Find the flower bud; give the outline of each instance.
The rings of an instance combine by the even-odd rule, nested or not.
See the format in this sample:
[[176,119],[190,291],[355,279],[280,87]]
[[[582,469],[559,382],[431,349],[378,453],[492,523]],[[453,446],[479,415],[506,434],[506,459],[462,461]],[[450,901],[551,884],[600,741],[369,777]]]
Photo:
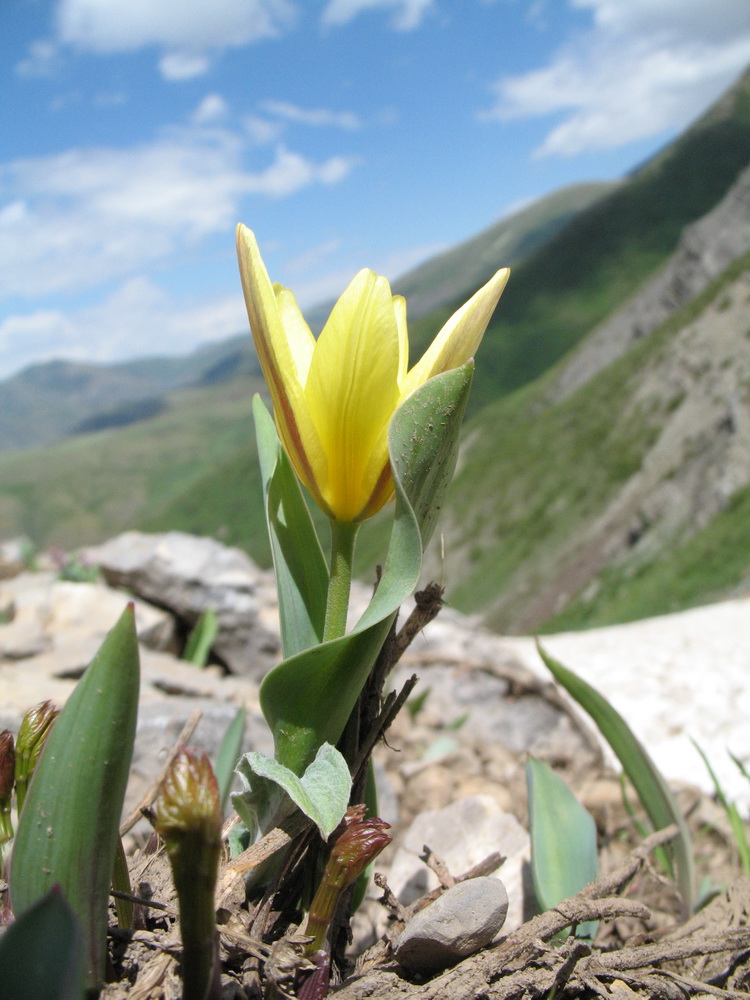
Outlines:
[[305,933],[314,939],[307,948],[310,955],[323,947],[328,927],[333,918],[342,893],[351,886],[378,854],[392,841],[387,831],[391,825],[378,818],[364,819],[365,805],[350,806],[339,828],[340,832],[332,848],[324,870],[320,885],[313,899],[308,916]]
[[217,995],[219,977],[214,896],[220,858],[222,815],[218,785],[208,755],[181,747],[164,781],[156,805],[155,829],[164,842],[172,869],[175,887],[178,895],[183,952],[182,956],[183,1000],[202,1000]]
[[[0,848],[13,838],[13,830],[11,820],[11,799],[15,776],[15,752],[13,736],[10,730],[0,731]],[[0,858],[3,856],[0,849]]]
[[28,786],[52,726],[60,711],[48,699],[27,712],[22,721],[16,739],[15,779],[16,786],[17,810],[20,815]]
[[0,733],[0,809],[5,801],[10,801],[15,779],[15,764],[16,756],[13,735],[10,730],[5,730]]

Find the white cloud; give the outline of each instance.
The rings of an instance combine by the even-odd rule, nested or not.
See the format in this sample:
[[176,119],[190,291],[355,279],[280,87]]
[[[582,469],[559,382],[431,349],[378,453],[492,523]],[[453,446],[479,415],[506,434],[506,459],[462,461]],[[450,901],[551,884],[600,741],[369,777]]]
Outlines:
[[226,101],[219,94],[211,93],[202,100],[193,113],[191,120],[194,125],[208,125],[215,124],[224,120],[227,118],[229,111]]
[[750,61],[750,22],[746,5],[738,0],[586,0],[568,0],[571,6],[590,11],[594,22],[590,30],[575,35],[546,66],[520,75],[502,77],[495,86],[497,97],[496,105],[481,117],[500,121],[554,115],[562,119],[549,132],[536,155],[573,155],[590,150],[614,148],[684,126],[731,82]]
[[323,24],[338,25],[348,23],[366,11],[379,10],[392,11],[391,24],[397,31],[407,31],[417,28],[434,4],[434,0],[329,0],[322,16]]
[[154,142],[126,149],[73,149],[63,153],[0,164],[0,297],[32,296],[89,289],[104,281],[120,280],[160,262],[188,253],[214,234],[230,232],[248,195],[281,198],[312,184],[334,185],[348,175],[357,160],[337,155],[318,163],[280,146],[264,170],[248,170],[245,165],[247,141],[225,129],[214,129],[172,129]]
[[355,164],[359,162],[358,158],[335,156],[320,164],[315,164],[298,154],[279,147],[276,152],[276,160],[264,172],[245,178],[246,191],[273,197],[284,197],[313,183],[334,184],[345,178]]
[[321,108],[311,109],[302,108],[289,102],[276,100],[265,100],[260,103],[261,110],[270,115],[291,122],[320,127],[330,126],[353,130],[361,127],[361,123],[357,115],[351,112],[337,112]]
[[61,357],[97,362],[109,362],[142,355],[185,353],[200,343],[227,337],[245,329],[247,322],[241,294],[220,298],[189,301],[174,299],[146,277],[136,276],[93,305],[66,313],[58,310],[39,310],[26,315],[12,315],[0,323],[0,379],[25,364]]
[[179,82],[207,74],[210,67],[210,61],[206,54],[176,51],[165,54],[159,61],[159,70],[164,79],[171,82]]
[[152,45],[174,50],[194,53],[231,46],[241,46],[265,38],[277,36],[290,27],[295,17],[296,6],[287,0],[190,0],[60,0],[57,10],[57,29],[60,40],[81,49],[102,54],[131,51]]
[[60,65],[60,58],[57,46],[53,42],[46,40],[38,40],[30,43],[28,56],[16,65],[15,70],[18,75],[31,78],[38,77],[49,77],[56,74]]
[[284,129],[283,123],[277,122],[271,122],[265,119],[255,115],[248,115],[241,120],[246,133],[256,145],[264,145],[279,138]]

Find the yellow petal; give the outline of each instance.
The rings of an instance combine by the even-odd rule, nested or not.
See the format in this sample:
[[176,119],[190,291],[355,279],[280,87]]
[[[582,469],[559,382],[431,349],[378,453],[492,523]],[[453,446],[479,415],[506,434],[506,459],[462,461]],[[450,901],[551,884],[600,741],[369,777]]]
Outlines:
[[310,364],[315,347],[315,339],[300,310],[293,292],[287,288],[278,284],[273,285],[279,314],[287,339],[296,371],[297,379],[303,388],[307,379]]
[[408,373],[402,384],[402,399],[434,375],[460,366],[472,357],[480,343],[493,312],[508,280],[510,271],[506,268],[499,271],[466,303],[449,319],[423,356]]
[[255,346],[272,399],[279,434],[299,476],[313,492],[316,479],[324,477],[326,461],[306,405],[301,374],[309,369],[311,349],[305,344],[304,333],[296,323],[289,338],[282,320],[282,311],[287,317],[292,311],[288,298],[282,294],[281,310],[260,254],[254,234],[241,223],[237,228],[237,251],[245,301]]
[[305,389],[305,398],[323,450],[328,457],[328,478],[321,490],[330,508],[340,520],[356,520],[369,499],[382,471],[382,467],[373,468],[371,457],[376,445],[386,432],[388,423],[399,398],[398,376],[400,361],[399,330],[389,285],[386,279],[364,269],[357,274],[336,304],[316,344]]
[[404,297],[396,294],[393,298],[393,304],[398,330],[399,354],[399,368],[398,379],[399,385],[401,385],[408,370],[409,352],[409,347],[407,321],[406,301]]

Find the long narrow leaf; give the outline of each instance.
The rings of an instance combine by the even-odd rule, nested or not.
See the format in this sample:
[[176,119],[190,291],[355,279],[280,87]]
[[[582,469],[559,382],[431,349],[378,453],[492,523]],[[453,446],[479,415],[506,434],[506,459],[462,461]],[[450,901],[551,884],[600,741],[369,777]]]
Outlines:
[[685,917],[692,912],[695,904],[695,882],[691,841],[683,816],[665,780],[645,749],[638,740],[624,719],[599,692],[569,669],[550,656],[538,643],[539,652],[544,662],[555,678],[591,717],[616,755],[633,786],[655,830],[674,824],[678,827],[678,833],[670,849],[682,898]]
[[246,710],[243,705],[237,712],[224,734],[217,754],[214,771],[219,789],[221,805],[223,811],[230,792],[236,766],[241,754],[244,740],[246,716]]
[[259,460],[263,484],[266,515],[278,593],[282,646],[285,658],[294,655],[322,641],[328,583],[328,570],[318,537],[298,481],[290,462],[279,441],[273,419],[258,395],[252,400]]
[[215,611],[211,608],[206,608],[200,616],[189,636],[183,655],[184,660],[202,668],[207,665],[212,647],[218,632],[218,619]]
[[[528,795],[532,877],[537,901],[543,909],[550,909],[565,899],[576,894],[597,877],[598,867],[596,828],[592,816],[578,801],[563,780],[542,761],[529,757],[526,766]],[[598,922],[588,921],[577,928],[578,937],[594,938]]]
[[708,771],[714,786],[716,795],[719,802],[724,810],[732,832],[739,855],[744,875],[750,875],[750,846],[748,842],[747,831],[736,805],[728,799],[720,782],[706,754],[694,739],[693,744],[700,755]]
[[12,855],[10,884],[12,908],[18,917],[57,883],[80,922],[87,952],[87,986],[95,990],[104,978],[108,899],[119,835],[118,830],[134,743],[139,689],[139,660],[133,608],[130,604],[108,636],[66,703],[51,732],[36,769],[20,817]]

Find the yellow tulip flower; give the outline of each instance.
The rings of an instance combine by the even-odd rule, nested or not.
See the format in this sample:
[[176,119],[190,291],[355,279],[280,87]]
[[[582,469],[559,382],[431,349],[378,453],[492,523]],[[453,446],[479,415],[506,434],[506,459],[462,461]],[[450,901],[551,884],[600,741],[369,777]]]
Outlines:
[[433,376],[460,366],[474,355],[509,276],[508,268],[501,270],[449,319],[421,359],[408,371],[408,343],[405,300],[392,295],[388,280],[364,268],[356,275],[336,303],[318,339],[314,338],[291,291],[270,281],[253,233],[242,224],[237,227],[237,248],[244,295],[254,342],[272,398],[279,435],[298,475],[322,510],[332,519],[352,523],[371,517],[391,499],[393,492],[387,437],[390,419],[407,396]]

